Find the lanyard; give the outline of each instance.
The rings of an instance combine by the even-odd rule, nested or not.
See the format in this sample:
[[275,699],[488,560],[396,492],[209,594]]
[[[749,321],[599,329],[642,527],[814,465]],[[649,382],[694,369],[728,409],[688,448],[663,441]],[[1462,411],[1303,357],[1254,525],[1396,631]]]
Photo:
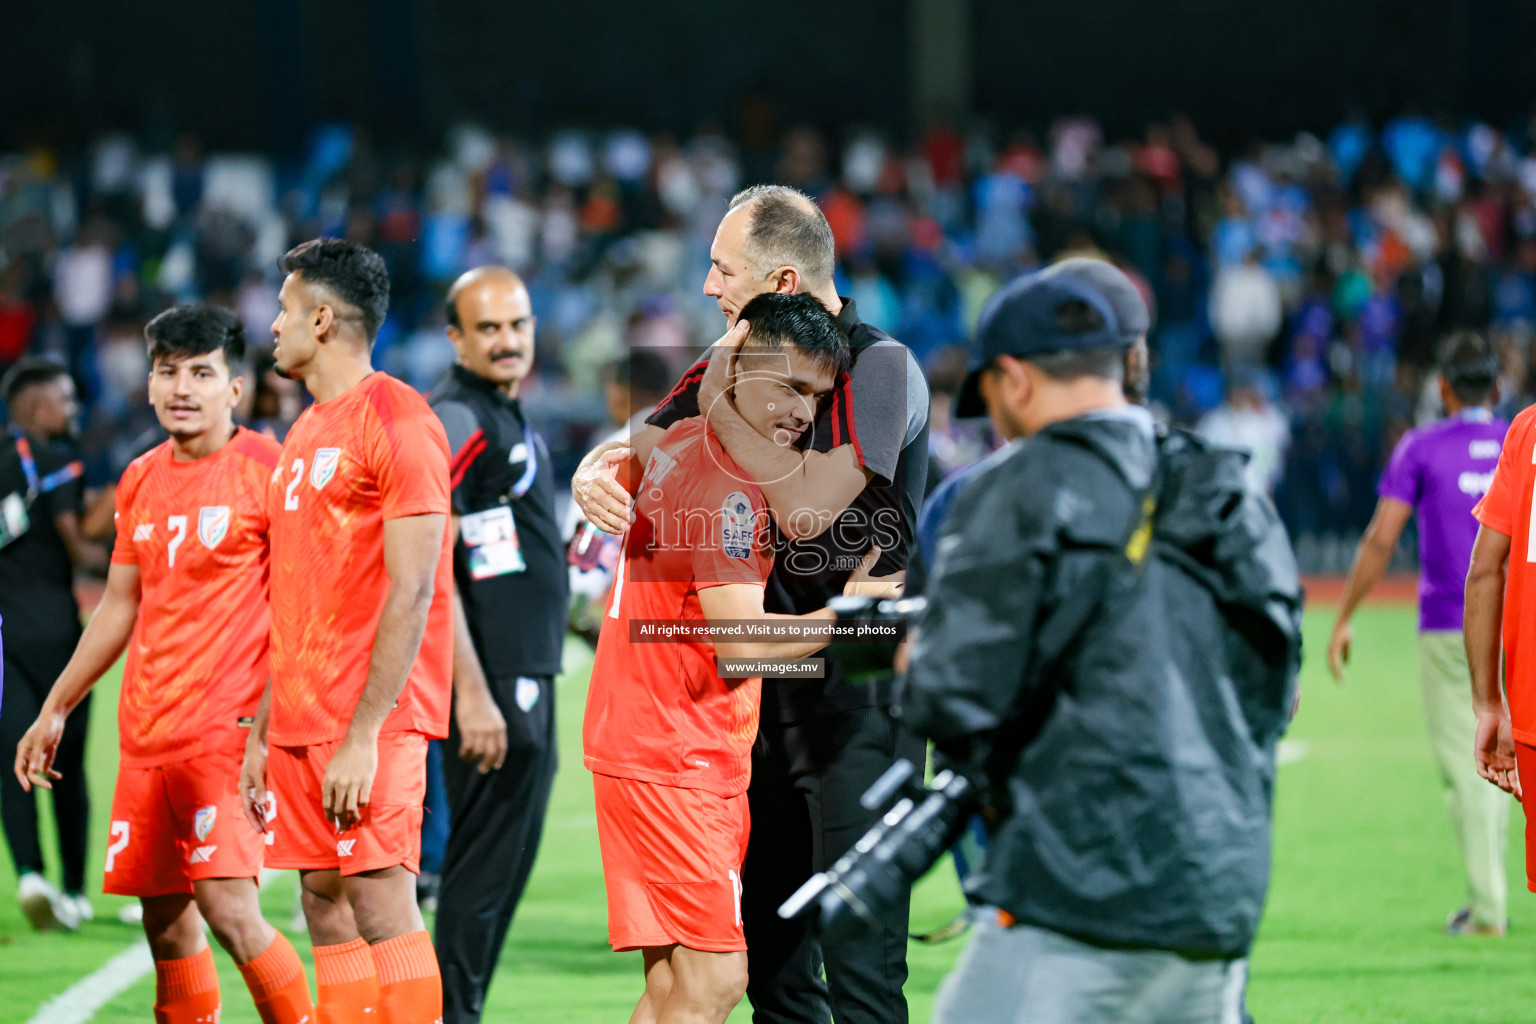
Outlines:
[[513,498],[522,498],[528,491],[536,479],[538,468],[538,437],[532,430],[525,432],[527,453],[527,460],[524,472],[517,482],[513,486],[511,492]]
[[30,444],[24,433],[13,427],[8,430],[14,440],[25,478],[29,495],[45,494],[83,475],[83,464],[77,460],[54,472],[40,478],[31,450]]

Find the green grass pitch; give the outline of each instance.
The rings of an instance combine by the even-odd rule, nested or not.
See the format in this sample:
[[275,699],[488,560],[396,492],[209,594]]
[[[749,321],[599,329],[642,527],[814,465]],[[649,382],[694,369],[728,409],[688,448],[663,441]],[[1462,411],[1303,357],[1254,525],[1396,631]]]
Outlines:
[[[1302,708],[1290,736],[1306,753],[1279,773],[1274,881],[1266,921],[1251,964],[1250,1006],[1260,1024],[1283,1022],[1502,1024],[1536,1018],[1536,902],[1522,884],[1520,815],[1512,808],[1510,869],[1512,933],[1505,941],[1444,938],[1438,930],[1446,914],[1464,901],[1457,862],[1425,736],[1418,696],[1412,612],[1399,606],[1364,609],[1357,621],[1356,662],[1347,688],[1335,689],[1321,662],[1331,609],[1309,614]],[[567,650],[568,673],[559,689],[562,760],[541,854],[490,994],[486,1020],[534,1024],[580,1024],[625,1020],[640,989],[639,954],[616,955],[607,950],[603,898],[589,775],[580,765],[580,718],[590,655],[574,642]],[[0,1024],[27,1022],[47,998],[64,990],[129,944],[139,933],[115,920],[120,897],[94,896],[98,920],[75,935],[30,933],[13,902],[14,879],[8,858],[0,862]],[[90,764],[94,800],[93,885],[98,888],[115,762],[116,678],[103,682],[94,706]],[[908,993],[914,1021],[928,1021],[936,988],[964,940],[935,947],[913,945]],[[958,894],[947,862],[919,886],[913,924],[933,928],[958,907]],[[94,1020],[114,1024],[149,1020],[154,978],[146,977],[104,1006]],[[235,968],[220,951],[225,1024],[252,1024],[257,1020]],[[285,928],[295,912],[296,880],[287,872],[263,892],[268,919]],[[307,959],[307,938],[289,933]],[[745,1005],[730,1019],[737,1024],[750,1018]]]

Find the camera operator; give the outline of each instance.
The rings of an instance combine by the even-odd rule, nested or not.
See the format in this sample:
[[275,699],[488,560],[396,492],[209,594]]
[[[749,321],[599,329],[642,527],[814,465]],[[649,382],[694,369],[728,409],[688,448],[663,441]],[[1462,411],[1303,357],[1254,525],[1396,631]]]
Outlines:
[[902,695],[905,722],[936,741],[937,764],[964,775],[979,791],[989,831],[988,858],[966,887],[997,915],[979,922],[971,944],[938,995],[936,1022],[1150,1023],[1238,1021],[1248,953],[1267,889],[1274,750],[1292,700],[1299,657],[1300,587],[1288,542],[1269,501],[1245,487],[1242,456],[1177,432],[1159,440],[1148,411],[1128,403],[1123,392],[1128,333],[1102,289],[1071,275],[1043,273],[1013,281],[992,301],[977,327],[978,358],[956,404],[959,415],[985,410],[1004,436],[1022,437],[970,478],[944,521]]

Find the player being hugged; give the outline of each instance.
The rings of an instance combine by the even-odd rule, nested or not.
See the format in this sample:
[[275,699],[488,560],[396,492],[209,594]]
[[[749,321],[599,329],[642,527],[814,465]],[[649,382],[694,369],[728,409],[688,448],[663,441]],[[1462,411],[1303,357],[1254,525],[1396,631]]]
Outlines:
[[261,917],[256,880],[263,864],[264,838],[244,820],[238,782],[245,741],[268,675],[268,481],[278,455],[277,443],[232,423],[244,383],[239,372],[246,346],[240,318],[208,305],[168,309],[146,325],[151,369],[147,391],[160,423],[172,438],[130,463],[116,491],[116,538],[105,593],[66,668],[18,748],[14,770],[23,786],[49,786],[66,718],[127,647],[119,710],[120,760],[105,866],[105,892],[139,897],[157,976],[155,1021],[171,1024],[218,1020],[221,998],[212,954],[204,935],[204,922],[239,966],[264,1023],[297,1024],[311,1019],[312,1007],[303,967],[290,943]]
[[[452,653],[449,459],[445,432],[423,396],[370,365],[371,344],[388,308],[389,279],[381,256],[355,243],[328,239],[306,242],[284,255],[279,314],[273,325],[278,372],[302,380],[315,401],[290,428],[269,484],[272,537],[271,699],[263,699],[240,780],[248,817],[273,835],[267,863],[301,871],[303,907],[315,953],[318,1019],[329,1024],[432,1024],[442,1016],[442,988],[436,957],[415,902],[428,739],[447,736]],[[268,824],[263,809],[269,789],[277,811]]]
[[[585,765],[594,773],[597,818],[608,905],[610,942],[615,951],[642,950],[646,985],[630,1023],[724,1021],[744,994],[748,973],[740,905],[741,869],[749,834],[748,789],[762,678],[721,678],[716,658],[802,658],[825,646],[825,640],[699,639],[686,627],[710,622],[835,621],[826,609],[799,616],[764,613],[764,588],[773,564],[766,505],[757,484],[740,471],[699,415],[673,425],[653,450],[638,486],[634,522],[627,533],[593,667],[584,724]],[[781,446],[798,446],[815,420],[817,404],[848,370],[850,350],[835,321],[815,297],[804,294],[765,294],[750,301],[726,344],[746,344],[735,360],[728,400],[758,432]],[[883,589],[867,576],[880,551],[872,548],[848,585],[870,593]],[[650,643],[630,637],[632,620],[651,620],[657,636],[684,634],[682,639]],[[619,472],[628,451],[622,449],[610,464]]]

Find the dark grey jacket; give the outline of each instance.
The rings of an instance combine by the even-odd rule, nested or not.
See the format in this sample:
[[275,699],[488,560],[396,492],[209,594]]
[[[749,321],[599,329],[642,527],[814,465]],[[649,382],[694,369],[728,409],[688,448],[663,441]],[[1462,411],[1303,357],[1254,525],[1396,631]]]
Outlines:
[[905,722],[936,740],[939,756],[981,783],[996,811],[986,863],[968,885],[974,895],[1020,920],[1102,944],[1225,957],[1246,954],[1258,925],[1268,882],[1275,746],[1288,718],[1299,665],[1301,592],[1290,545],[1269,500],[1245,488],[1243,454],[1216,449],[1181,431],[1156,442],[1140,425],[1120,418],[1084,417],[1053,425],[995,457],[958,497],[941,535],[901,707]]

